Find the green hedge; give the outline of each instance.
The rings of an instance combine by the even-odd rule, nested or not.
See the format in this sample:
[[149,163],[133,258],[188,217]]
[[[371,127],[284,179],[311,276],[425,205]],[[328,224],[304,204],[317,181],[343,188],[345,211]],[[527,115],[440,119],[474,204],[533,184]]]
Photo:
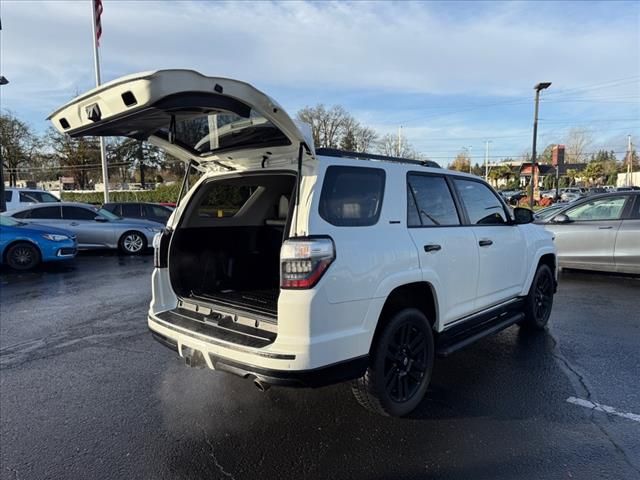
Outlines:
[[[145,202],[176,202],[178,197],[181,185],[179,183],[166,186],[159,186],[156,190],[134,191],[122,191],[110,192],[110,201],[115,202],[140,201]],[[103,203],[103,192],[80,192],[64,191],[62,194],[62,201],[68,201],[101,204]]]

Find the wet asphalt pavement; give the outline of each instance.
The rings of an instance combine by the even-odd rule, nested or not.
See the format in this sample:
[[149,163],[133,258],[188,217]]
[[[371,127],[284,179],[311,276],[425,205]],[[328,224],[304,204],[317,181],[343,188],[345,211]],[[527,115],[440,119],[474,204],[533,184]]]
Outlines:
[[67,266],[48,266],[24,275],[0,269],[0,478],[31,479],[329,479],[488,478],[521,479],[640,479],[640,417],[618,416],[566,402],[570,396],[610,406],[624,414],[640,414],[640,279],[572,272],[563,272],[549,332],[528,337],[513,327],[436,363],[432,385],[425,401],[410,418],[393,419],[374,416],[358,406],[346,384],[315,390],[272,389],[262,394],[250,382],[226,374],[187,368],[171,351],[152,340],[146,326],[152,256],[129,258],[107,253],[81,256]]

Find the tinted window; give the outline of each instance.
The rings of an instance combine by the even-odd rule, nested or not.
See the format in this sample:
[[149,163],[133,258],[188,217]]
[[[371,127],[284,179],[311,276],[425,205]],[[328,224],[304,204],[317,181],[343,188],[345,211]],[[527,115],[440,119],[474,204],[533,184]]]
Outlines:
[[170,211],[160,206],[152,205],[145,205],[146,213],[147,217],[156,217],[164,220],[168,219],[171,213]]
[[460,225],[460,223],[454,201],[446,181],[443,177],[414,174],[409,176],[408,181],[408,191],[409,203],[409,211],[408,226],[416,226]]
[[59,199],[53,195],[49,193],[45,192],[34,192],[38,194],[40,201],[44,203],[59,202]]
[[12,193],[14,192],[9,191],[5,191],[5,202],[10,202],[12,198]]
[[64,219],[80,220],[94,220],[97,215],[96,212],[89,209],[80,207],[64,206],[63,208],[62,206],[63,216]]
[[19,191],[19,196],[20,202],[27,203],[40,203],[40,201],[37,195],[35,195],[39,192],[25,192],[21,191],[20,193]]
[[256,190],[258,186],[253,186],[229,183],[225,184],[216,184],[214,183],[204,198],[198,209],[198,216],[203,217],[218,218],[233,217],[242,207]]
[[135,203],[126,203],[121,205],[122,211],[122,212],[121,216],[126,217],[132,217],[136,218],[141,217],[140,209],[140,205]]
[[328,222],[337,226],[368,226],[377,223],[381,208],[383,198],[385,179],[385,174],[384,170],[372,168],[350,167],[338,167],[334,166],[328,168],[326,172],[320,199],[320,216]]
[[577,221],[600,220],[614,220],[619,219],[622,213],[627,197],[621,196],[619,197],[610,197],[593,200],[575,207],[567,211],[566,214],[571,220]]
[[489,187],[482,183],[470,180],[454,179],[455,186],[468,214],[469,218],[471,224],[483,225],[488,224],[505,224],[508,220],[503,206],[497,197]]
[[640,195],[636,195],[638,196],[635,196],[635,204],[633,208],[630,217],[636,219],[640,219]]
[[61,219],[61,212],[59,206],[52,206],[50,207],[44,207],[32,209],[30,212],[30,214],[22,218],[43,219]]

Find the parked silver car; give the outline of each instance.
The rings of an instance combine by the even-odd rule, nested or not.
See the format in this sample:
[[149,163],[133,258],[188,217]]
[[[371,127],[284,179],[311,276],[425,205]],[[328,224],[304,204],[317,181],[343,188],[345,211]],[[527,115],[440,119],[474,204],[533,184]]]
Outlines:
[[56,227],[71,231],[76,234],[79,249],[116,248],[127,254],[139,254],[152,245],[154,235],[162,230],[162,226],[155,222],[123,219],[106,210],[97,208],[89,204],[63,202],[54,204],[37,204],[15,210],[4,214],[24,222]]
[[640,274],[640,192],[629,191],[594,195],[577,201],[568,205],[545,218],[537,218],[535,223],[540,223],[555,234],[555,240],[558,252],[558,262],[561,267]]

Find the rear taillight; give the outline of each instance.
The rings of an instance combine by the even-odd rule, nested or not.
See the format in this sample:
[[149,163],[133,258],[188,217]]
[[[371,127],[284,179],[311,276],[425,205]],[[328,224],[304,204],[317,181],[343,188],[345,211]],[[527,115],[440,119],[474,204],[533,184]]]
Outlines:
[[328,237],[304,237],[286,240],[282,245],[280,257],[281,263],[281,288],[288,289],[310,289],[318,282],[335,258],[335,249],[333,241]]

